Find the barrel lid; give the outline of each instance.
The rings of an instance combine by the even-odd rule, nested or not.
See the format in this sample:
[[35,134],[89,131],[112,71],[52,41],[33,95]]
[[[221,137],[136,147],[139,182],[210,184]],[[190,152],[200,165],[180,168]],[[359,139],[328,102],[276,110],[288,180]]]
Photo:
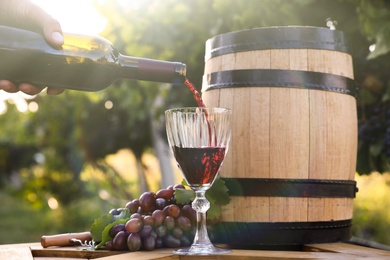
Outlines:
[[215,36],[206,41],[206,50],[205,61],[213,57],[222,55],[232,53],[256,50],[275,49],[318,49],[331,50],[343,52],[347,52],[347,46],[343,32],[326,28],[302,26],[285,26],[281,27],[272,27],[256,28],[226,33]]

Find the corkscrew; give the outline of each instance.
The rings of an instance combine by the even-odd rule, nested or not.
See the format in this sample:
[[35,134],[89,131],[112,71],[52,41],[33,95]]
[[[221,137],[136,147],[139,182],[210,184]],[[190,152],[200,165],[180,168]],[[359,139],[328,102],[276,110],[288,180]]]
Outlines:
[[95,241],[93,240],[89,240],[91,241],[86,240],[83,242],[82,240],[74,238],[70,239],[71,242],[78,243],[82,246],[77,249],[81,250],[94,251],[95,249]]
[[336,20],[333,20],[333,19],[329,17],[329,18],[326,19],[326,26],[329,27],[330,30],[335,30],[337,25],[338,24]]

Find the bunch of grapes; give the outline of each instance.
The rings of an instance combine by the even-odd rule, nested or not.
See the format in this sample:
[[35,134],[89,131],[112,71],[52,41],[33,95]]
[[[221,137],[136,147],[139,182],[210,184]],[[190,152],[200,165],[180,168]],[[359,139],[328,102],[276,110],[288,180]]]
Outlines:
[[359,121],[358,137],[360,141],[376,145],[381,145],[382,149],[381,150],[388,159],[390,159],[390,102],[381,103],[381,104],[370,107],[366,107],[364,112],[363,119]]
[[372,143],[376,142],[377,139],[381,132],[383,132],[384,127],[382,114],[381,110],[382,110],[380,106],[376,106],[366,111],[365,119],[360,121],[359,123],[358,138],[363,141],[368,141],[366,142]]
[[184,189],[183,185],[178,184],[174,186],[170,186],[155,193],[151,192],[144,192],[140,197],[127,203],[125,208],[121,209],[114,209],[109,212],[113,215],[118,215],[124,210],[129,210],[131,215],[125,224],[117,224],[111,227],[109,231],[109,236],[113,239],[105,243],[105,248],[109,250],[127,250],[131,251],[146,250],[153,250],[156,248],[167,247],[172,248],[190,246],[195,233],[196,221],[196,213],[189,204],[179,205],[176,203],[175,194],[175,189]]

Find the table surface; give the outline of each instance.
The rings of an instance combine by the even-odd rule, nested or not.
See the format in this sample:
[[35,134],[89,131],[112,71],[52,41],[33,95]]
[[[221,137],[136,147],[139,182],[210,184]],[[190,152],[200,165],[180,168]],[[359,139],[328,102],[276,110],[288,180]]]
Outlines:
[[100,250],[92,251],[82,250],[78,247],[56,247],[44,248],[38,243],[0,245],[0,260],[73,260],[88,259],[111,260],[126,260],[130,259],[145,260],[159,259],[157,260],[202,259],[253,260],[262,259],[356,259],[390,259],[390,251],[382,250],[340,242],[338,243],[304,245],[302,251],[288,251],[266,250],[237,250],[233,249],[231,253],[217,256],[180,256],[172,254],[172,249],[160,249],[152,251],[126,252],[110,251]]

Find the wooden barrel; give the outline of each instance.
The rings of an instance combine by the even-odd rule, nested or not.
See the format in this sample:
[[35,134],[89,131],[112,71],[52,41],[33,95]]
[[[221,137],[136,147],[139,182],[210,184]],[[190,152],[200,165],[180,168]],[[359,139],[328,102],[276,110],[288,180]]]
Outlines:
[[214,242],[225,243],[235,246],[260,245],[295,245],[341,241],[349,239],[353,212],[353,202],[357,189],[354,180],[357,150],[357,129],[356,90],[353,79],[352,58],[347,52],[344,36],[342,32],[325,28],[290,27],[279,27],[259,28],[222,34],[209,39],[206,43],[205,70],[203,80],[202,97],[206,105],[231,108],[233,112],[233,124],[231,145],[220,174],[229,188],[231,202],[223,208],[220,222],[214,226]]

